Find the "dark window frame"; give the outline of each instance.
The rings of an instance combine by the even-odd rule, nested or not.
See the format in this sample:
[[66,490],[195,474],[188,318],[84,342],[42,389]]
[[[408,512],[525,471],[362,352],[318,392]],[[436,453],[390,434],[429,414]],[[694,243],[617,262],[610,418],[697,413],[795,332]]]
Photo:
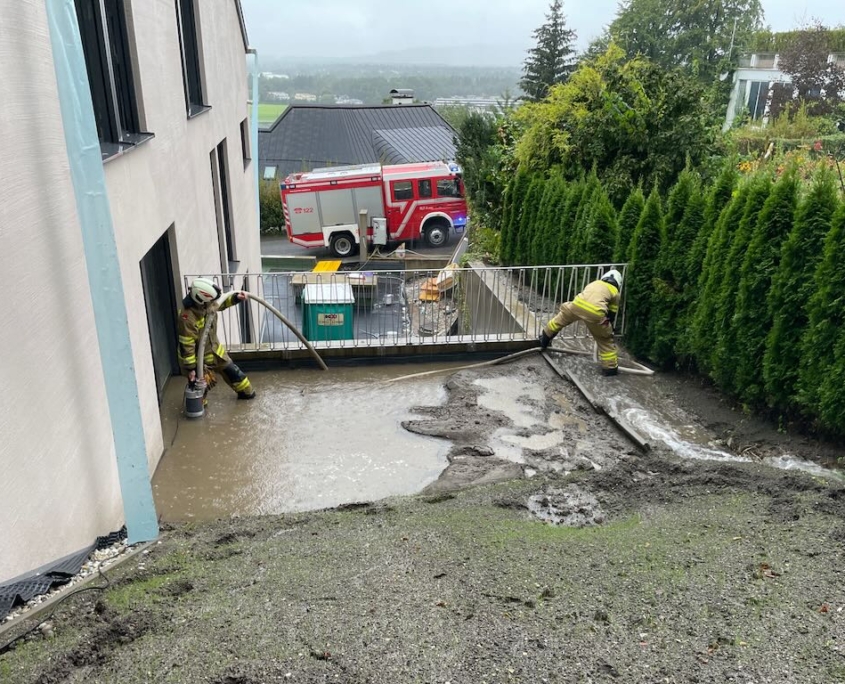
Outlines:
[[245,118],[240,125],[242,151],[245,169],[248,165],[252,158],[251,155],[251,138],[250,133],[249,118]]
[[[394,201],[406,201],[414,199],[414,186],[413,182],[409,180],[410,181],[394,181],[392,185],[392,193]],[[407,188],[402,187],[403,196],[399,197],[398,193],[400,185],[407,185]],[[407,192],[407,196],[403,195]]]
[[127,0],[112,0],[105,2],[98,0],[75,0],[75,5],[98,136],[100,141],[101,155],[104,161],[121,154],[152,138],[154,134],[142,131],[138,90],[135,81],[130,43],[132,39],[127,22]]
[[186,103],[186,111],[189,119],[207,111],[211,108],[206,103],[200,52],[200,33],[198,28],[197,3],[193,0],[175,0],[176,16],[182,66],[183,84]]
[[[449,198],[460,199],[462,198],[461,191],[461,187],[457,178],[442,178],[437,180],[437,198]],[[448,184],[454,189],[454,193],[448,194],[441,193],[441,184]]]

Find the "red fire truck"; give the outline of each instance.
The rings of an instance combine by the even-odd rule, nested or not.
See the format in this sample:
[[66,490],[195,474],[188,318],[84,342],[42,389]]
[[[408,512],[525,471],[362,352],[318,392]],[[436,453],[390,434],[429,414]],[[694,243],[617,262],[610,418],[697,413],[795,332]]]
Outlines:
[[452,229],[457,234],[463,233],[467,223],[467,209],[460,169],[455,163],[433,162],[389,166],[370,165],[330,168],[289,175],[280,186],[287,233],[290,241],[306,247],[328,246],[337,257],[347,257],[357,251],[360,240],[358,225],[359,212],[365,208],[368,213],[367,242],[380,247],[390,242],[422,240],[432,247],[442,246],[449,241]]

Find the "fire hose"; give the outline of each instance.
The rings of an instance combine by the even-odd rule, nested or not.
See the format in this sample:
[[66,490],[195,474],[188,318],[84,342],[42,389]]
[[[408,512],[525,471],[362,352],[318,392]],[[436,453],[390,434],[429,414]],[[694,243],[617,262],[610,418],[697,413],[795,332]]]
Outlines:
[[[186,405],[186,416],[191,417],[201,417],[204,413],[203,400],[207,386],[205,378],[204,360],[206,340],[217,314],[216,310],[209,313],[196,351],[197,357],[196,379],[194,383],[187,386],[185,395]],[[243,291],[248,300],[253,300],[262,305],[278,318],[284,325],[290,329],[305,346],[323,371],[327,371],[328,367],[314,347],[294,325],[276,308],[263,299],[251,293]]]

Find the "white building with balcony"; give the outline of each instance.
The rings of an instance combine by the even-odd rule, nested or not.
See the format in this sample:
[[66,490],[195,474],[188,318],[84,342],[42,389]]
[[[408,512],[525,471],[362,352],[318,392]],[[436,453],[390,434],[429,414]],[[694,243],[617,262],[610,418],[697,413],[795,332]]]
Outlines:
[[[769,105],[773,88],[777,84],[789,84],[793,81],[790,76],[780,70],[779,57],[777,53],[753,53],[740,58],[739,68],[734,72],[732,89],[723,130],[728,130],[733,124],[736,118],[742,116],[747,112],[751,120],[762,125],[768,124]],[[845,70],[845,54],[836,54],[829,55],[829,60]]]
[[[3,48],[0,52],[0,150],[0,267],[4,282],[0,352],[0,469],[0,586],[87,547],[95,538],[121,528],[126,520],[122,477],[116,455],[125,431],[114,414],[117,408],[139,416],[135,442],[146,455],[147,476],[153,473],[164,451],[159,404],[167,381],[177,372],[175,317],[184,292],[183,274],[261,272],[255,165],[248,114],[247,34],[238,0],[17,0],[3,2]],[[110,217],[117,257],[110,263],[88,263],[81,205],[90,200],[74,176],[79,149],[90,151],[105,180],[105,215]],[[138,392],[105,386],[103,335],[128,329],[127,371],[135,377]],[[89,269],[110,269],[120,274],[125,305],[112,322],[96,318],[98,296],[89,285]],[[68,125],[67,110],[75,106],[61,93],[77,89],[88,126]],[[62,50],[81,50],[84,56],[75,66]],[[56,42],[56,25],[70,26]]]

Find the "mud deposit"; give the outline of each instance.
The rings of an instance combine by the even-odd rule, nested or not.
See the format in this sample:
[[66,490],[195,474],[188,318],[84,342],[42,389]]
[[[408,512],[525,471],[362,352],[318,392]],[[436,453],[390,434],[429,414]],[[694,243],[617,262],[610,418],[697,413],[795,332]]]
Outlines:
[[[804,472],[770,467],[757,459],[812,455],[757,436],[758,455],[736,449],[697,417],[693,403],[679,408],[669,397],[683,392],[660,379],[643,389],[619,384],[614,395],[639,405],[650,396],[651,410],[674,415],[670,440],[640,454],[539,358],[516,365],[461,373],[449,379],[445,404],[429,407],[405,424],[417,433],[449,440],[448,470],[421,495],[349,505],[330,510],[176,526],[145,556],[137,556],[113,571],[108,589],[76,596],[60,606],[49,625],[0,658],[2,684],[101,683],[260,684],[281,682],[383,684],[419,682],[463,684],[502,683],[830,684],[845,681],[845,487],[831,471]],[[738,458],[717,461],[683,455],[684,449],[712,449]]]

